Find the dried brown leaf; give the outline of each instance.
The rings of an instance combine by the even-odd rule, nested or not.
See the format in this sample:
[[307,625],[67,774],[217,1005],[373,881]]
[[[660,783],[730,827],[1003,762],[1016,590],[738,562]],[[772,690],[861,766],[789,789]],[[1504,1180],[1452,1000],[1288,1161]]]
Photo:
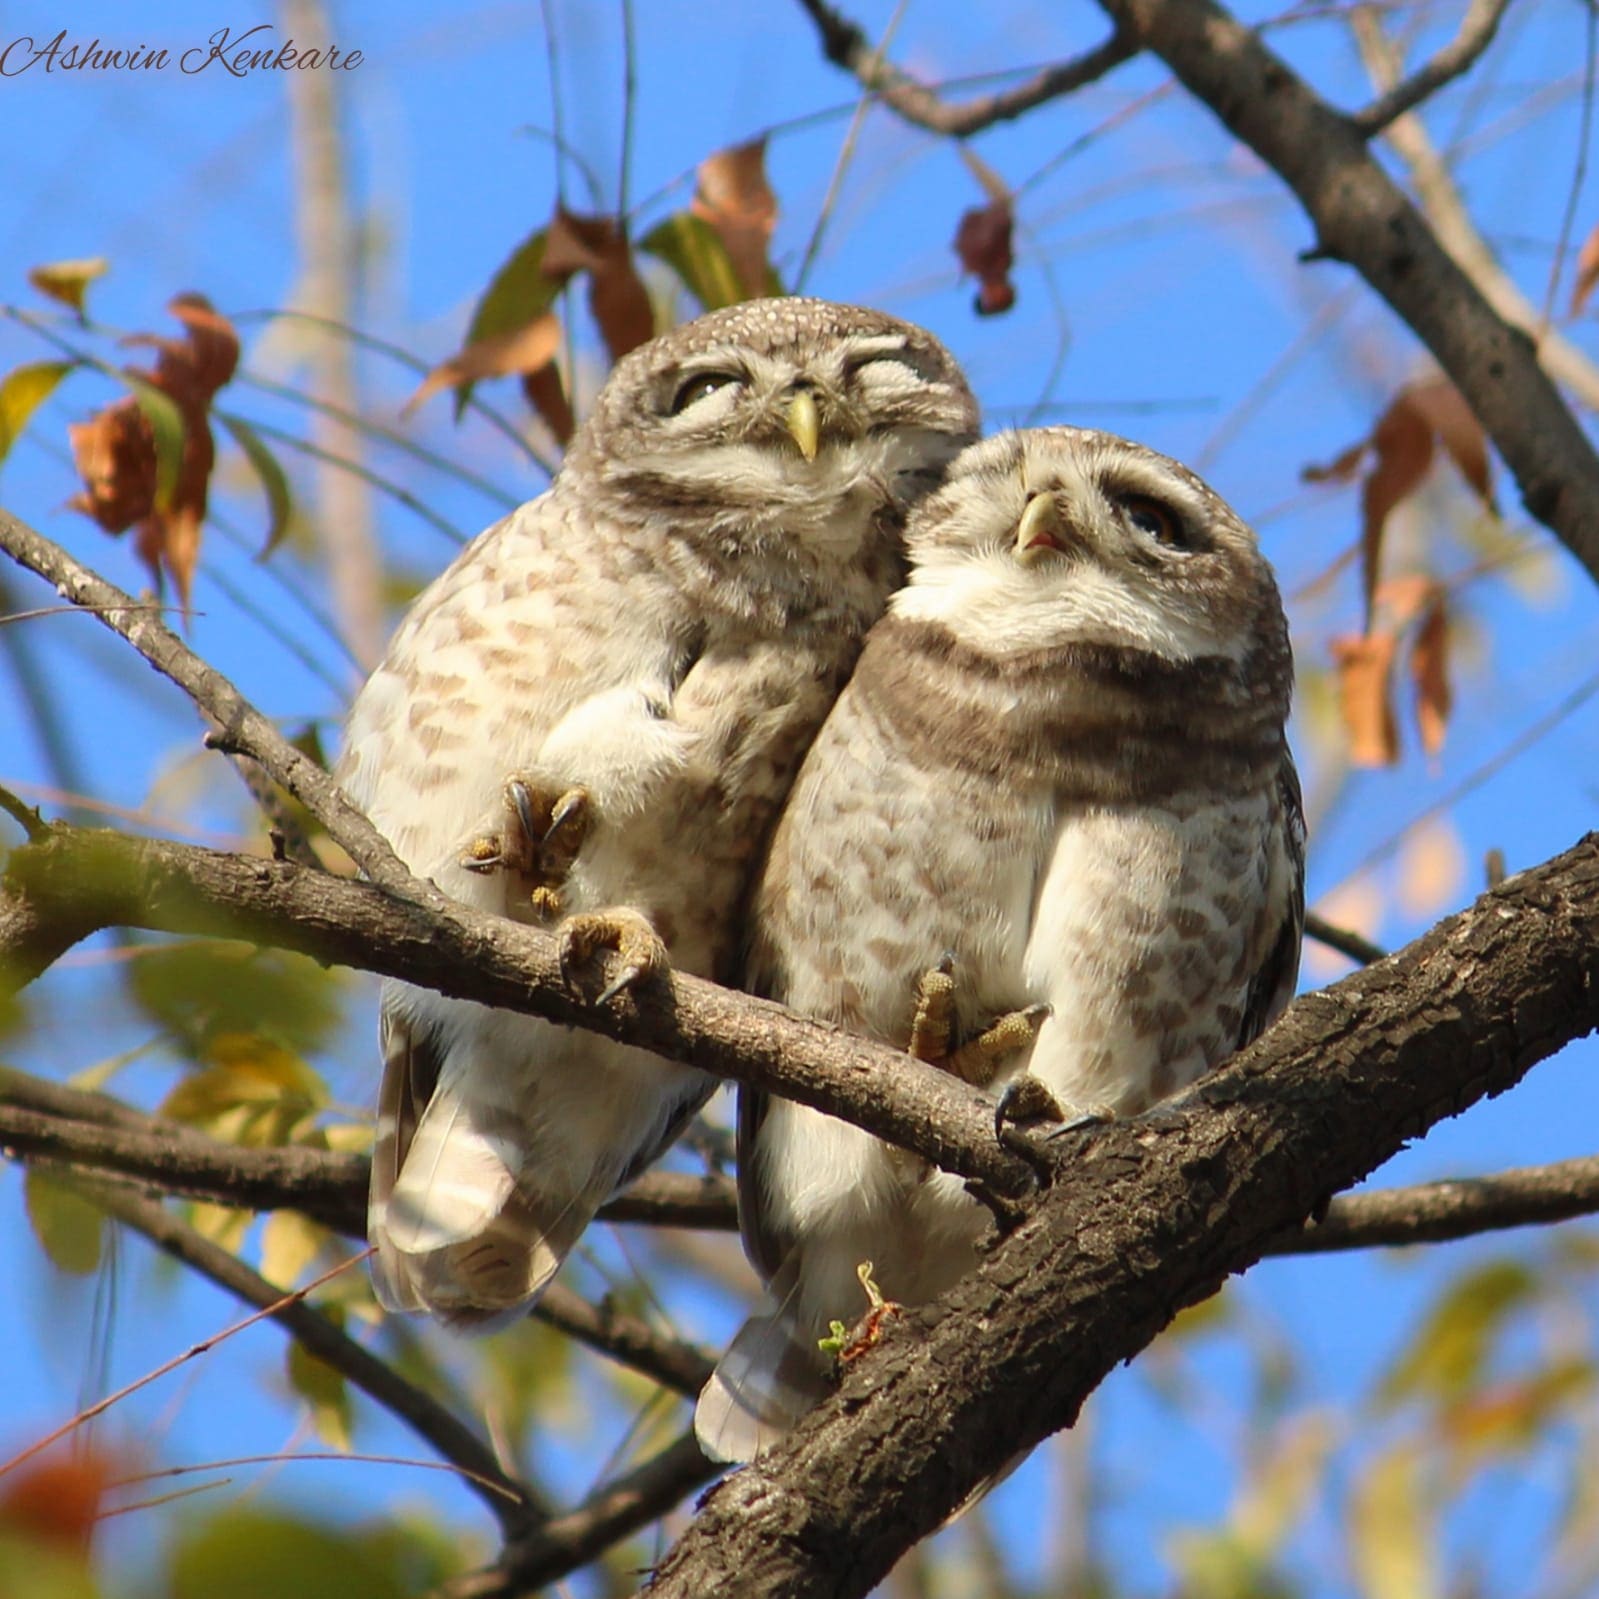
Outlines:
[[973,309],[981,316],[995,315],[1009,310],[1016,301],[1016,290],[1009,276],[1014,263],[1013,238],[1014,218],[1010,200],[1002,197],[980,207],[967,210],[961,217],[954,240],[954,247],[963,269],[978,278],[978,290]]
[[408,416],[433,394],[478,379],[534,371],[551,363],[560,343],[560,324],[553,313],[546,311],[519,327],[472,342],[430,371],[402,408],[401,416]]
[[1599,280],[1599,224],[1586,237],[1579,251],[1572,291],[1569,314],[1574,318],[1581,313]]
[[136,333],[123,343],[158,350],[155,370],[129,368],[127,375],[136,393],[69,429],[75,459],[87,489],[70,504],[90,514],[107,532],[120,533],[137,523],[135,546],[159,590],[165,572],[170,576],[187,615],[215,455],[208,413],[213,396],[233,377],[241,346],[232,324],[197,293],[183,293],[169,302],[168,309],[185,328],[184,337]]
[[1424,418],[1469,485],[1489,510],[1496,511],[1486,435],[1478,420],[1454,385],[1444,378],[1436,377],[1411,386],[1405,391],[1411,403]]
[[86,488],[68,502],[70,507],[87,513],[108,533],[121,534],[153,509],[156,489],[157,463],[150,423],[131,394],[100,411],[86,422],[67,425],[76,467]]
[[1380,572],[1382,543],[1388,517],[1392,510],[1416,489],[1424,479],[1434,454],[1433,430],[1424,412],[1411,401],[1411,390],[1402,390],[1378,420],[1370,441],[1375,459],[1362,487],[1363,518],[1361,560],[1366,623],[1369,629]]
[[1356,477],[1370,447],[1370,439],[1363,439],[1349,447],[1325,465],[1307,465],[1301,468],[1300,477],[1303,482],[1310,483],[1351,481]]
[[1409,657],[1409,669],[1415,692],[1415,716],[1422,747],[1429,756],[1436,756],[1443,746],[1452,705],[1452,691],[1449,676],[1450,627],[1446,600],[1440,591],[1434,598],[1412,640]]
[[746,298],[760,297],[770,291],[772,276],[768,253],[778,214],[778,203],[765,171],[766,136],[712,153],[698,167],[696,189],[689,211],[710,225],[722,241]]
[[1400,751],[1399,730],[1391,699],[1391,680],[1396,641],[1392,634],[1382,632],[1333,638],[1331,648],[1337,671],[1341,712],[1348,737],[1350,763],[1364,768],[1396,764]]
[[589,276],[588,302],[613,363],[654,335],[654,314],[649,295],[637,273],[626,235],[618,219],[601,216],[582,216],[559,208],[547,234],[540,272],[551,280],[563,284],[579,271]]
[[525,397],[563,447],[568,443],[575,429],[575,419],[559,369],[553,361],[523,375],[522,386]]

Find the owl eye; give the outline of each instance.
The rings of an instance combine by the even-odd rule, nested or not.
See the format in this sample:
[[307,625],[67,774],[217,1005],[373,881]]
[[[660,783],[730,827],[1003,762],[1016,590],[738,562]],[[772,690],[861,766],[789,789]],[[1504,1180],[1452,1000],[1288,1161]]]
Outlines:
[[669,412],[674,416],[681,414],[685,409],[724,387],[741,381],[738,375],[730,373],[712,372],[702,372],[689,377],[680,384],[674,395]]
[[1120,504],[1128,523],[1156,543],[1175,550],[1190,553],[1197,547],[1194,538],[1183,518],[1170,507],[1150,497],[1134,495],[1123,498]]

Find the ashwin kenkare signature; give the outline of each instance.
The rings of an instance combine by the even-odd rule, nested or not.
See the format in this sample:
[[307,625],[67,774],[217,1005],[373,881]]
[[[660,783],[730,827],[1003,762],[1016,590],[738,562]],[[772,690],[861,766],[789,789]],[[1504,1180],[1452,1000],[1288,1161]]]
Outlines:
[[48,73],[86,73],[177,70],[191,76],[214,68],[239,79],[258,72],[296,70],[355,70],[364,60],[360,49],[343,49],[336,45],[298,46],[292,37],[275,44],[272,24],[262,23],[235,33],[228,25],[217,29],[204,44],[181,49],[163,47],[151,48],[142,42],[131,47],[106,45],[97,37],[87,41],[70,39],[65,28],[43,43],[28,35],[19,36],[0,48],[0,77],[15,77],[36,68]]

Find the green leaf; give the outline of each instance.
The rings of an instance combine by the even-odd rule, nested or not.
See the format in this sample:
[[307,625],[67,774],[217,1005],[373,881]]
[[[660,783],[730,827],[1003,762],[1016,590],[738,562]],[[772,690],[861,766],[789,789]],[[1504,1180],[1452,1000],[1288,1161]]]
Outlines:
[[288,529],[292,508],[290,485],[282,467],[249,423],[236,415],[214,409],[212,413],[226,427],[258,476],[267,499],[269,512],[268,534],[256,560],[264,561],[277,548]]
[[34,1233],[51,1261],[61,1270],[74,1275],[89,1275],[99,1268],[105,1219],[101,1211],[80,1194],[31,1166],[24,1176],[25,1207]]
[[639,241],[638,249],[658,258],[675,272],[706,312],[735,304],[746,298],[733,262],[720,236],[706,220],[684,210],[668,216]]
[[312,1052],[327,1040],[340,1020],[343,979],[305,957],[222,940],[141,947],[139,958],[127,963],[126,970],[131,997],[191,1058],[210,1062],[209,1040],[223,1034],[259,1035],[302,1055]]
[[404,1565],[391,1541],[273,1513],[246,1509],[236,1502],[183,1537],[173,1555],[168,1587],[171,1599],[282,1599],[286,1594],[298,1599],[410,1599],[415,1590],[408,1585]]
[[156,454],[156,478],[155,507],[164,511],[170,509],[176,492],[182,463],[186,427],[180,409],[170,396],[147,380],[125,370],[118,374],[129,387],[150,427]]
[[81,363],[74,361],[53,361],[28,364],[13,369],[0,383],[0,463],[4,460],[12,447],[21,436],[33,414],[64,378]]
[[1519,1262],[1501,1259],[1477,1268],[1452,1283],[1434,1306],[1414,1338],[1379,1386],[1378,1402],[1388,1407],[1409,1398],[1429,1399],[1446,1405],[1459,1400],[1483,1375],[1498,1332],[1507,1315],[1536,1294],[1539,1282],[1533,1272]]
[[[309,1404],[314,1431],[328,1447],[347,1453],[351,1447],[352,1403],[346,1380],[336,1369],[308,1352],[298,1340],[291,1340],[288,1346],[286,1365],[291,1389]],[[325,1314],[342,1327],[344,1319],[336,1307],[321,1307]]]
[[20,1596],[26,1595],[28,1599],[96,1599],[98,1590],[87,1562],[80,1556],[44,1539],[32,1537],[27,1529],[0,1524],[0,1594]]
[[[495,274],[477,304],[461,347],[465,349],[484,339],[508,333],[527,324],[551,307],[562,285],[543,275],[542,268],[548,229],[540,228],[523,241]],[[455,392],[455,419],[459,421],[470,399],[475,384],[466,381]]]
[[177,1121],[202,1128],[221,1139],[254,1147],[282,1146],[294,1140],[329,1099],[324,1080],[299,1057],[256,1032],[215,1033],[205,1046],[208,1065],[184,1078],[165,1099],[160,1112]]
[[1441,1593],[1432,1529],[1434,1516],[1423,1489],[1419,1455],[1413,1444],[1403,1444],[1377,1459],[1353,1486],[1350,1508],[1350,1553],[1360,1590],[1366,1599],[1433,1599]]

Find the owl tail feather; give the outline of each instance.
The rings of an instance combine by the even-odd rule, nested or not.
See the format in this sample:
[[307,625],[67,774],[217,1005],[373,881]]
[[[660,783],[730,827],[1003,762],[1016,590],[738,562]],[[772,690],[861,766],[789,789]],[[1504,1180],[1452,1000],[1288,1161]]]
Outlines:
[[[510,1320],[541,1292],[587,1225],[605,1192],[531,1192],[527,1173],[536,1166],[518,1117],[504,1106],[471,1093],[472,1073],[439,1071],[429,1038],[398,1017],[384,1016],[385,1069],[380,1095],[367,1232],[376,1250],[372,1280],[379,1300],[388,1311],[430,1311],[451,1326],[489,1330]],[[419,1114],[417,1088],[433,1088]]]
[[790,1308],[781,1309],[770,1315],[751,1318],[741,1327],[698,1398],[694,1421],[696,1435],[704,1452],[714,1460],[745,1465],[785,1436],[808,1410],[832,1390],[815,1338],[807,1334]]

